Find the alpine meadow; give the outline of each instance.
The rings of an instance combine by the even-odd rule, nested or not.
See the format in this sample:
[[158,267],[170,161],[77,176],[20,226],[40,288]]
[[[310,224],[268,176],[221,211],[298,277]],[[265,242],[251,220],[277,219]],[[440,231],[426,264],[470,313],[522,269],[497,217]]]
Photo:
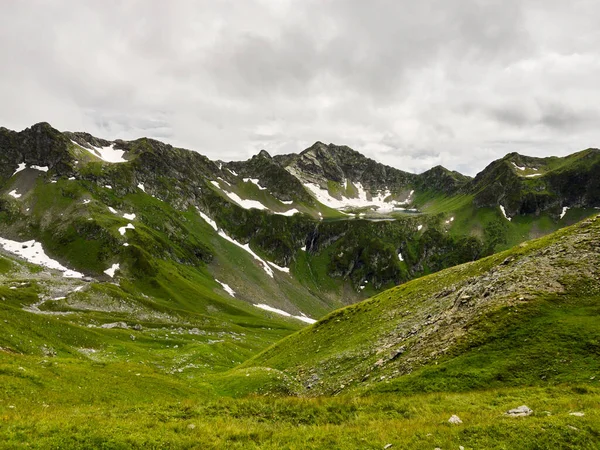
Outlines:
[[600,16],[599,1],[542,2],[535,0],[120,0],[0,0],[0,396],[0,449],[79,450],[600,450]]
[[[272,157],[264,151],[247,161],[224,163],[150,139],[108,142],[84,133],[61,133],[44,122],[20,132],[1,129],[1,304],[2,447],[12,448],[383,448],[388,444],[401,448],[594,448],[600,437],[600,389],[595,378],[600,368],[600,215],[600,150],[590,149],[562,158],[532,158],[513,153],[492,163],[473,179],[437,166],[419,176],[384,166],[347,147],[317,143],[301,153]],[[530,410],[525,417],[510,417],[506,412],[525,404]]]

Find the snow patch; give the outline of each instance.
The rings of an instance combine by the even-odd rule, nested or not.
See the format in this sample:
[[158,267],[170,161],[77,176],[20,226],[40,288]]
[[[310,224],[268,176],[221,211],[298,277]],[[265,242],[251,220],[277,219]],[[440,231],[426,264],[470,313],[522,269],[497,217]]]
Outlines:
[[108,208],[111,213],[116,214],[117,214],[117,211],[113,208],[109,206]]
[[114,148],[114,144],[104,147],[96,147],[89,144],[92,148],[92,150],[82,146],[76,142],[71,141],[79,147],[84,149],[106,162],[113,163],[124,163],[128,161],[123,158],[125,151],[123,150],[118,150]]
[[245,200],[240,197],[236,194],[232,192],[223,191],[229,198],[245,209],[253,209],[251,208],[262,210],[267,210],[268,208],[258,201],[252,200]]
[[261,190],[265,190],[267,189],[266,187],[262,187],[259,183],[259,179],[247,178],[243,178],[243,181],[246,182],[250,182],[254,184]]
[[501,211],[503,215],[507,220],[511,221],[512,219],[513,218],[509,218],[506,214],[506,212],[504,206],[500,205],[499,206]]
[[268,261],[266,262],[274,268],[280,271],[285,273],[289,273],[290,271],[291,270],[287,267],[283,267],[279,266],[274,263],[270,261]]
[[136,214],[135,213],[127,214],[129,213],[124,213],[123,216],[123,218],[130,220],[135,220],[136,216]]
[[289,205],[293,204],[294,202],[293,200],[287,201],[279,200],[280,202],[284,204]]
[[423,228],[423,225],[418,225],[417,228],[418,232],[419,231]]
[[304,186],[319,202],[329,207],[336,209],[367,208],[373,208],[382,213],[391,212],[400,206],[410,203],[414,191],[411,191],[405,202],[397,202],[385,201],[391,194],[390,190],[380,191],[375,195],[371,195],[371,200],[368,199],[367,192],[361,183],[359,182],[353,184],[357,192],[357,197],[353,198],[343,197],[338,199],[330,195],[328,190],[321,188],[318,184],[312,183],[305,183]]
[[49,168],[48,166],[42,166],[32,165],[31,168],[36,170],[44,172],[48,172]]
[[13,176],[19,172],[25,169],[26,168],[26,164],[24,163],[20,163],[17,168],[15,172],[14,171]]
[[215,221],[213,220],[201,211],[198,208],[198,212],[201,218],[206,222],[216,231],[218,230],[218,227]]
[[402,254],[399,252],[398,255],[399,261],[404,261]]
[[517,167],[517,169],[522,171],[526,170],[526,167],[522,167],[517,165],[516,163],[512,162],[512,163],[516,169]]
[[16,189],[11,191],[7,194],[17,199],[21,197],[22,195],[23,194],[18,194],[16,190]]
[[144,184],[140,183],[137,186],[138,188],[144,192],[146,192],[145,189],[145,188]]
[[89,199],[84,199],[82,203],[85,205],[90,203],[92,201]]
[[63,272],[63,276],[69,278],[82,278],[83,274],[69,269],[63,266],[57,261],[52,259],[46,255],[43,249],[42,244],[33,240],[22,242],[12,241],[12,240],[0,238],[0,244],[7,252],[12,253],[23,258],[29,262],[53,269]]
[[560,219],[564,219],[562,218],[566,215],[567,211],[571,208],[567,207],[563,207],[562,210],[561,214],[560,215]]
[[111,277],[113,279],[116,272],[116,271],[120,269],[120,264],[118,263],[114,263],[110,268],[105,270],[104,273]]
[[542,176],[543,174],[536,173],[536,174],[525,175],[526,178],[530,178]]
[[271,312],[287,317],[296,318],[294,319],[300,320],[306,323],[312,324],[317,321],[303,314],[302,312],[300,316],[295,316],[285,311],[275,308],[265,304],[254,304],[255,307]]
[[108,189],[112,189],[112,186],[110,185],[105,185],[104,187]]
[[454,217],[452,217],[444,222],[446,223],[444,224],[449,224],[453,222],[454,221]]
[[294,208],[284,212],[273,212],[276,214],[286,216],[292,216],[295,214],[299,213],[301,212],[297,209]]
[[247,252],[255,259],[260,262],[263,268],[268,275],[273,278],[274,276],[274,272],[270,267],[268,263],[261,258],[250,248],[249,244],[242,244],[227,235],[223,230],[218,230],[218,235],[241,248]]
[[119,232],[123,237],[125,234],[127,229],[135,229],[134,225],[130,223],[129,222],[126,226],[122,227],[119,228]]
[[303,248],[302,246],[300,250],[305,251],[306,251],[306,246],[303,246]]
[[227,170],[235,176],[237,177],[238,175],[236,172],[228,168]]
[[224,290],[230,295],[233,297],[235,297],[235,292],[230,286],[225,283],[222,282],[217,279],[215,279],[216,282],[221,285]]

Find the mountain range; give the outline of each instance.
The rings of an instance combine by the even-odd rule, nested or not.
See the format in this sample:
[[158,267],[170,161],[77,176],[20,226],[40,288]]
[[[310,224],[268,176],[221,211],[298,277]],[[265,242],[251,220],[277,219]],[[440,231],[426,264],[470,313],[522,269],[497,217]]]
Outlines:
[[[131,141],[102,139],[83,132],[61,132],[44,122],[18,132],[0,128],[0,321],[0,379],[7,388],[0,402],[0,415],[15,403],[38,421],[50,420],[48,428],[29,428],[23,415],[5,438],[17,440],[19,426],[38,438],[41,446],[112,445],[105,429],[97,436],[82,423],[81,443],[75,429],[63,443],[57,424],[37,410],[48,403],[75,422],[73,404],[104,410],[112,403],[127,417],[129,403],[146,411],[144,417],[160,415],[167,422],[214,414],[250,429],[281,415],[294,427],[308,417],[315,441],[294,441],[296,447],[336,447],[319,433],[332,424],[362,423],[350,432],[346,448],[358,448],[370,418],[355,411],[343,417],[358,396],[376,406],[372,416],[387,424],[379,433],[387,437],[389,420],[413,420],[409,409],[400,413],[383,398],[413,396],[420,406],[432,403],[425,393],[470,393],[479,405],[526,397],[536,389],[549,389],[568,406],[576,400],[560,390],[573,385],[593,403],[599,394],[593,382],[599,366],[597,335],[599,261],[600,149],[589,149],[564,157],[535,158],[513,153],[491,163],[473,178],[439,166],[417,175],[379,163],[348,147],[318,142],[297,154],[271,156],[264,149],[247,161],[212,161],[199,153],[146,138]],[[472,430],[461,437],[475,446],[493,448],[502,426],[493,424],[491,415],[477,419],[492,432],[489,439]],[[214,434],[214,423],[201,426],[209,446],[235,448],[235,431]],[[599,411],[590,407],[585,430],[571,441],[583,448],[599,431],[592,425]],[[173,441],[131,440],[129,425],[123,425],[125,432],[113,446],[170,446]],[[223,404],[223,397],[246,398],[250,395],[274,395],[283,400]],[[207,402],[195,416],[180,403],[193,397]],[[423,448],[429,438],[395,436],[408,447]],[[518,445],[523,428],[517,427],[503,441]],[[282,430],[254,430],[260,443]],[[507,399],[493,401],[483,389],[498,389]],[[440,445],[455,444],[453,432],[443,431]],[[316,403],[297,404],[288,397],[317,398]],[[564,432],[553,430],[549,442],[559,443]],[[273,449],[290,444],[281,435]],[[374,449],[388,444],[373,436]],[[540,417],[536,430],[549,427]],[[245,434],[239,448],[254,438]]]

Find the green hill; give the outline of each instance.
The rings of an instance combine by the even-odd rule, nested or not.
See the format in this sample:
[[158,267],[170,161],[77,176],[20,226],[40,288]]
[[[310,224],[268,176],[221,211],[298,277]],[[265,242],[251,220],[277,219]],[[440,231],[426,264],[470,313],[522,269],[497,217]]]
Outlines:
[[414,393],[436,391],[458,391],[507,386],[546,386],[566,382],[584,383],[593,378],[600,368],[598,348],[600,301],[600,215],[538,240],[525,243],[509,251],[412,281],[377,295],[368,300],[331,313],[316,324],[289,337],[245,364],[281,370],[298,381],[304,395],[333,394],[345,391]]

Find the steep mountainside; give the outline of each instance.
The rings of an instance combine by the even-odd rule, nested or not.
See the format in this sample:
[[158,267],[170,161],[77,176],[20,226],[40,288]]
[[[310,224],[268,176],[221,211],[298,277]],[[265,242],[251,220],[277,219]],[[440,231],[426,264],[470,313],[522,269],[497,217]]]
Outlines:
[[598,345],[600,306],[600,215],[537,240],[525,243],[514,249],[475,262],[457,266],[386,291],[364,302],[333,312],[315,324],[287,338],[244,365],[280,370],[299,384],[300,393],[310,395],[331,394],[350,389],[410,392],[449,390],[464,390],[510,385],[550,385],[570,380],[575,370],[578,381],[593,380],[600,367],[600,349]]
[[[299,154],[271,157],[265,150],[247,161],[224,163],[150,139],[108,141],[83,133],[61,133],[43,122],[20,132],[0,129],[0,237],[19,243],[35,239],[52,258],[73,270],[102,281],[115,277],[143,284],[165,272],[165,265],[204,274],[209,286],[227,285],[236,294],[220,291],[226,302],[264,304],[280,313],[318,317],[337,307],[363,299],[381,290],[446,267],[474,260],[530,238],[546,234],[594,212],[598,151],[588,151],[565,158],[532,159],[513,154],[493,163],[473,180],[438,166],[418,176],[378,163],[345,146],[325,145],[319,142]],[[522,205],[543,205],[531,211]],[[543,195],[553,200],[541,202]]]
[[[599,342],[600,219],[596,218],[597,151],[541,160],[512,155],[494,163],[473,180],[438,166],[418,176],[378,164],[347,148],[317,143],[299,155],[272,156],[263,151],[247,161],[225,163],[151,139],[109,141],[83,133],[60,132],[43,122],[20,132],[0,129],[0,438],[2,448],[420,448],[595,448],[600,435]],[[516,419],[504,413],[524,403],[533,409],[530,416]],[[537,210],[522,209],[529,194]],[[462,421],[448,423],[457,414]]]
[[516,215],[539,214],[547,210],[558,216],[564,207],[600,206],[600,149],[588,149],[563,158],[532,158],[513,153],[498,161],[493,162],[480,173],[465,190],[475,194],[474,203],[480,207],[502,205],[510,218]]

